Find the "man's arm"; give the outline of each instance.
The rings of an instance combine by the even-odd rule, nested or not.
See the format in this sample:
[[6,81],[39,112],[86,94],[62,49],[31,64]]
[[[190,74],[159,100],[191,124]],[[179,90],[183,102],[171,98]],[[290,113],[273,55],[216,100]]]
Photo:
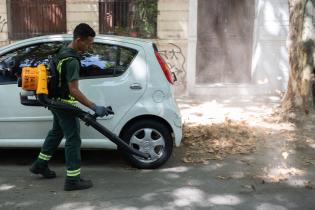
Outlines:
[[79,86],[79,81],[77,80],[72,80],[74,81],[70,81],[68,84],[70,94],[78,101],[82,104],[86,106],[87,107],[92,109],[94,105],[93,102],[92,102],[80,91]]
[[111,108],[102,106],[98,106],[96,105],[88,99],[87,98],[79,89],[79,84],[78,80],[74,80],[68,83],[68,85],[70,94],[78,101],[82,104],[91,109],[99,116],[102,117],[106,116],[110,114],[114,114],[114,113]]
[[109,109],[103,106],[98,106],[91,101],[80,91],[79,86],[79,71],[80,67],[79,63],[75,60],[74,60],[69,63],[67,67],[68,67],[67,71],[66,78],[68,82],[68,88],[71,95],[78,101],[85,106],[93,110],[97,116],[98,116],[102,117],[106,115],[113,114],[113,112]]

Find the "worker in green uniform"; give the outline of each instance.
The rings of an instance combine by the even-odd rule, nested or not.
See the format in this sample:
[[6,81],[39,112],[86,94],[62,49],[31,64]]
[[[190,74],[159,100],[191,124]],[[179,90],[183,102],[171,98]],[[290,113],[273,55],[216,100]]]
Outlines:
[[[65,145],[65,151],[66,165],[67,169],[64,190],[68,191],[75,190],[80,190],[89,188],[93,186],[92,182],[89,180],[85,180],[80,177],[81,171],[80,165],[81,159],[80,151],[81,143],[79,119],[66,111],[56,110],[52,109],[53,119],[53,125],[46,138],[37,159],[31,166],[30,171],[35,174],[39,174],[46,178],[56,178],[56,173],[48,168],[48,163],[64,136],[66,140]],[[103,106],[97,106],[86,97],[79,89],[79,73],[80,67],[79,54],[87,51],[92,45],[95,36],[95,32],[88,24],[82,23],[75,27],[73,34],[73,40],[68,46],[60,49],[56,57],[57,70],[59,73],[59,99],[65,102],[73,104],[77,101],[93,110],[100,117],[107,115],[109,110]]]

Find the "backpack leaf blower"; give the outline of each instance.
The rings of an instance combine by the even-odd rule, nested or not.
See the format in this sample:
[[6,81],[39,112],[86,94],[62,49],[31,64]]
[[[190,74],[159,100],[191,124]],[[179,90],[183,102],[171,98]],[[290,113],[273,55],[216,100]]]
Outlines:
[[149,159],[150,158],[149,154],[140,151],[133,148],[126,143],[116,135],[102,125],[96,121],[97,115],[95,114],[93,115],[89,113],[84,111],[78,107],[74,106],[70,104],[56,99],[52,99],[48,97],[49,89],[47,88],[52,86],[47,84],[50,82],[57,82],[55,81],[49,81],[53,77],[49,77],[49,73],[46,68],[44,64],[41,64],[36,67],[23,67],[21,77],[18,82],[18,86],[22,88],[24,91],[20,93],[21,104],[28,106],[42,106],[54,110],[62,110],[72,114],[80,118],[87,126],[91,126],[106,137],[111,141],[116,144],[121,151],[135,155],[145,159]]

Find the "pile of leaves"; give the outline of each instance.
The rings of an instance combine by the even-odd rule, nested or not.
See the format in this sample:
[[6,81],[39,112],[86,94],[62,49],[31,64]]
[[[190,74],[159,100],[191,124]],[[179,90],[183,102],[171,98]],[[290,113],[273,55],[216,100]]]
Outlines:
[[184,128],[183,130],[184,134],[183,139],[183,144],[185,148],[185,152],[183,160],[186,163],[206,163],[212,159],[220,160],[225,158],[231,155],[238,154],[248,154],[254,152],[256,148],[257,137],[256,130],[248,125],[245,121],[234,121],[226,118],[223,123],[206,125],[202,125],[184,124]]

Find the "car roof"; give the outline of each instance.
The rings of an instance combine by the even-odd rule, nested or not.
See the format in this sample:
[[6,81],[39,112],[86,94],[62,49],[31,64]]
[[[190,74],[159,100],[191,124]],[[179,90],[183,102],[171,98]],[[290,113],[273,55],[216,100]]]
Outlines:
[[[0,52],[10,50],[11,48],[15,48],[21,46],[34,43],[39,43],[44,40],[51,41],[71,41],[73,36],[72,34],[56,34],[54,35],[48,35],[35,37],[22,40],[18,41],[2,47],[0,48]],[[101,40],[115,41],[125,43],[135,44],[143,47],[152,46],[153,42],[151,40],[147,40],[138,38],[129,37],[112,35],[98,35],[95,37],[95,41],[103,41]]]

